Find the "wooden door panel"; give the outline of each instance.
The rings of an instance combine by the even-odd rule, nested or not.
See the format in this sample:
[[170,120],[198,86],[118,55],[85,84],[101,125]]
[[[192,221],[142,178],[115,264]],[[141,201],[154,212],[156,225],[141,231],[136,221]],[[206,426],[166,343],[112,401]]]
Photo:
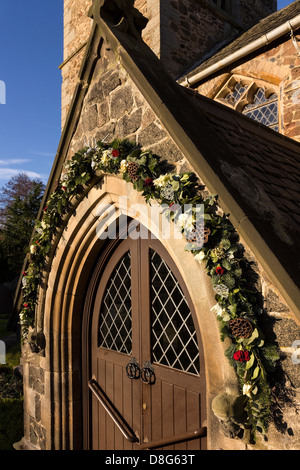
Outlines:
[[[202,426],[204,417],[201,416],[201,396],[199,393],[188,390],[186,400],[187,398],[187,408],[186,406],[187,412],[187,430],[192,431]],[[206,440],[201,440],[199,439],[191,442],[187,442],[187,450],[199,450],[205,446]]]
[[[201,397],[200,393],[194,392],[162,380],[156,380],[154,387],[149,385],[147,391],[151,391],[146,411],[144,410],[145,427],[144,442],[158,441],[161,439],[183,434],[192,431],[199,429],[202,425],[202,419],[200,407],[201,401]],[[205,446],[205,440],[198,439],[191,442],[177,444],[174,446],[168,446],[162,450],[199,450]]]
[[[140,412],[139,383],[135,383],[127,377],[125,366],[118,364],[114,364],[98,357],[97,364],[97,370],[98,382],[100,386],[117,409],[127,422],[132,429],[138,432],[140,428],[140,422],[139,418]],[[104,408],[94,397],[93,399],[93,422],[99,424],[93,428],[93,449],[104,450],[133,450],[133,444],[127,441],[122,434]]]
[[[174,263],[158,240],[127,240],[121,243],[111,255],[94,294],[91,342],[91,366],[92,374],[108,397],[142,443],[157,441],[196,430],[202,426],[205,418],[205,384],[204,364],[199,331],[197,325],[193,326],[195,317],[186,287]],[[106,450],[127,450],[138,449],[138,445],[127,441],[102,406],[93,397],[92,402],[92,435],[93,449]],[[114,320],[115,317],[120,324],[130,305],[127,298],[126,305],[122,305],[120,299],[109,286],[119,277],[115,275],[126,254],[130,252],[131,274],[131,344],[126,340],[125,346],[116,336],[121,329]],[[146,361],[158,361],[152,363],[155,374],[155,384],[147,385],[140,380],[129,380],[125,369],[132,357],[136,357],[141,369]],[[164,450],[197,450],[205,447],[205,439],[169,446]],[[161,286],[165,283],[161,301],[163,313],[161,317],[157,308]],[[187,353],[191,343],[191,361],[181,359],[183,353]],[[110,311],[109,294],[112,298],[112,317],[109,319]],[[103,299],[105,299],[105,307],[103,316],[101,312]],[[151,277],[155,277],[155,287],[151,287]],[[111,324],[113,334],[106,336]],[[101,314],[105,325],[101,330]],[[173,292],[173,297],[168,298],[168,292]],[[154,332],[153,321],[158,322]],[[168,353],[168,348],[172,348],[172,356]],[[154,355],[154,340],[157,348]],[[172,358],[178,354],[178,360]],[[160,340],[160,333],[165,337]],[[119,283],[124,287],[121,278]],[[170,346],[167,344],[170,336]]]

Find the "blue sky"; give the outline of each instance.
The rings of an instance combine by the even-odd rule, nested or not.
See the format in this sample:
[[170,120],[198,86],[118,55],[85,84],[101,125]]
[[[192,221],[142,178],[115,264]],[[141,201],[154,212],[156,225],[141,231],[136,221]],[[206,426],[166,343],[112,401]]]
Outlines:
[[[60,109],[61,95],[61,73],[58,67],[63,62],[63,0],[0,0],[0,104],[3,98],[1,91],[1,82],[5,82],[6,94],[6,105],[0,105],[0,188],[12,177],[20,172],[27,172],[32,177],[40,177],[46,184],[59,143],[61,128],[61,113]],[[288,0],[278,0],[278,8],[280,9],[293,2]]]
[[294,0],[278,0],[277,2],[278,8],[278,10],[285,7],[286,6],[292,3],[293,3]]
[[[61,72],[58,67],[63,60],[63,0],[0,0],[0,80],[5,83],[6,95],[6,105],[0,105],[0,187],[4,185],[10,177],[22,171],[29,172],[29,176],[39,176],[46,182],[50,172],[59,141],[61,128],[60,124]],[[0,101],[3,101],[3,93],[0,92]]]

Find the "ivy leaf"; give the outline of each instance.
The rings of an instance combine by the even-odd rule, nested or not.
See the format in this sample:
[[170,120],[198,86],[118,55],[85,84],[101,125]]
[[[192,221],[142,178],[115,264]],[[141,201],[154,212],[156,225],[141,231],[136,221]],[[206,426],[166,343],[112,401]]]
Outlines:
[[253,366],[255,359],[255,357],[253,353],[252,353],[250,357],[250,359],[247,363],[246,366],[246,370],[248,370]]
[[140,149],[136,149],[132,151],[130,155],[130,157],[134,158],[132,159],[136,159],[141,155],[141,151]]
[[173,180],[171,184],[173,189],[175,192],[179,190],[180,186],[179,182],[174,180]]
[[260,372],[260,368],[261,367],[257,366],[254,371],[252,377],[253,380],[257,378]]
[[257,329],[258,328],[255,328],[250,338],[246,340],[245,339],[245,344],[248,345],[250,345],[253,341],[259,337],[259,333]]
[[226,270],[230,271],[232,267],[230,262],[229,261],[225,259],[225,260],[222,261],[222,265]]

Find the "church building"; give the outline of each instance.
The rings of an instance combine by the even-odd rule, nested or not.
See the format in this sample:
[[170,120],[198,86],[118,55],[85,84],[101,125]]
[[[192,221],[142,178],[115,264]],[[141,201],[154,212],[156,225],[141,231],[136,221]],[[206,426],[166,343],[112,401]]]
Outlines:
[[64,60],[60,67],[62,75],[62,135],[20,281],[16,299],[22,331],[22,362],[24,378],[24,438],[13,447],[23,450],[300,450],[300,256],[300,0],[277,12],[276,0],[64,0]]

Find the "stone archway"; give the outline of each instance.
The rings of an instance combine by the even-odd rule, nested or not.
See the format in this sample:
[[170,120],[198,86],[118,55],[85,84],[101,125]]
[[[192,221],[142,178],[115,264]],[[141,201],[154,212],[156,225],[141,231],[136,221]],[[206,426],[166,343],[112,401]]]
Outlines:
[[[60,235],[47,279],[47,288],[40,293],[37,315],[38,330],[43,331],[46,342],[45,357],[39,357],[40,367],[43,371],[45,387],[41,399],[41,416],[40,421],[45,431],[46,449],[80,449],[82,445],[82,347],[83,305],[91,274],[96,260],[100,254],[105,241],[100,239],[102,234],[124,215],[137,219],[147,228],[155,231],[167,251],[172,258],[189,291],[202,337],[206,376],[208,444],[209,449],[226,448],[226,439],[219,431],[219,423],[210,410],[213,398],[221,392],[234,390],[236,386],[236,379],[224,356],[224,347],[220,341],[217,322],[211,309],[215,301],[210,281],[200,263],[194,260],[193,255],[184,251],[185,241],[181,239],[163,239],[159,226],[150,226],[149,209],[142,196],[123,180],[114,176],[105,176],[99,183],[93,186],[77,205]],[[163,215],[156,220],[161,221]],[[30,408],[27,402],[26,409]]]

